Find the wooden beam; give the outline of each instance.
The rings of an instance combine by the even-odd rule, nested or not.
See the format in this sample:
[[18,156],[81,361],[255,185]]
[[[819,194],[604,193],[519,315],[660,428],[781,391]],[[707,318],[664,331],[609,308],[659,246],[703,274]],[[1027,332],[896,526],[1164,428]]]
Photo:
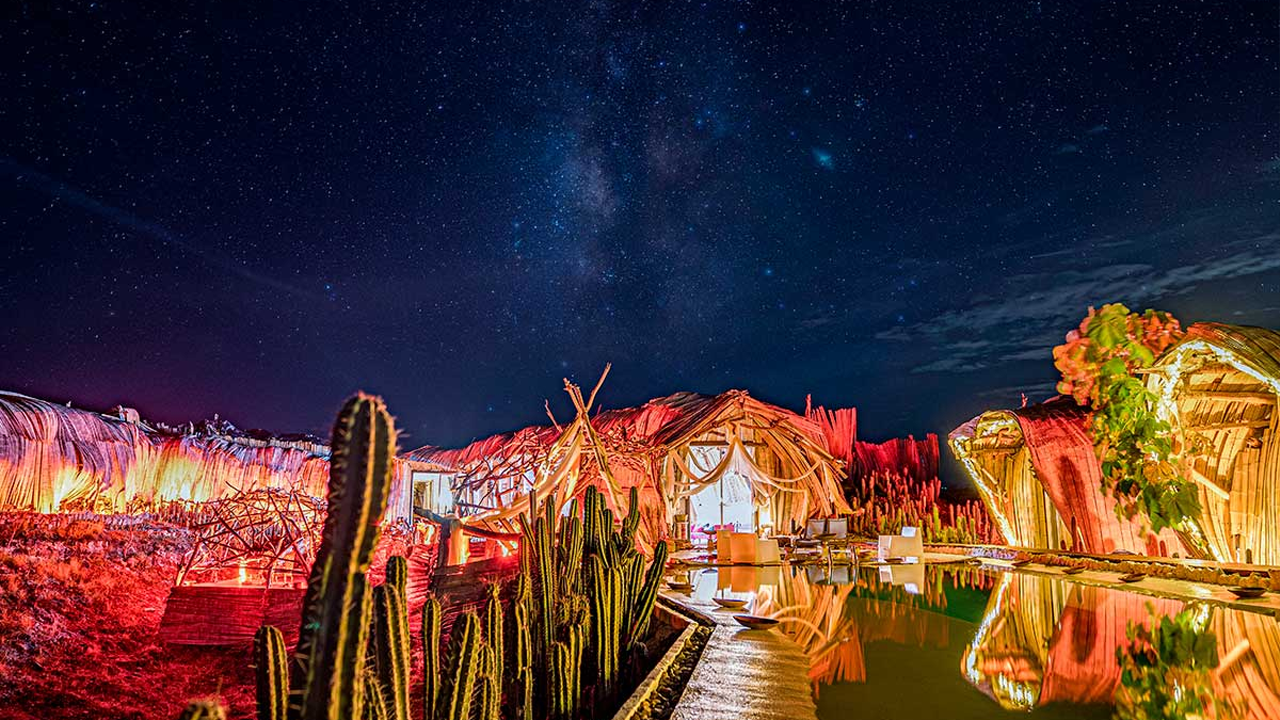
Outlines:
[[1193,467],[1189,467],[1188,471],[1192,479],[1204,487],[1213,494],[1225,501],[1229,499],[1229,493],[1219,485]]
[[1251,404],[1274,404],[1277,400],[1277,395],[1268,392],[1205,390],[1190,390],[1183,395],[1184,400],[1197,400],[1204,399],[1246,403]]
[[1251,421],[1242,421],[1186,425],[1185,429],[1195,431],[1228,430],[1233,429],[1253,429],[1270,427],[1271,420],[1253,420]]

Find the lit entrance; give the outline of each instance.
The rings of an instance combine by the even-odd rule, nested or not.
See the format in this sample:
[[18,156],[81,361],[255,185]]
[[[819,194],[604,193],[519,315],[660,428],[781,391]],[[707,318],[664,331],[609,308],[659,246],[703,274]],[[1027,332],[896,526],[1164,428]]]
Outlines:
[[[751,488],[747,479],[733,469],[728,469],[720,477],[689,497],[689,510],[691,527],[695,540],[705,538],[704,530],[714,526],[732,525],[737,532],[754,532],[756,528],[756,510],[752,497]],[[696,471],[704,472],[717,466],[723,459],[727,449],[723,447],[693,447],[690,453],[691,464]]]

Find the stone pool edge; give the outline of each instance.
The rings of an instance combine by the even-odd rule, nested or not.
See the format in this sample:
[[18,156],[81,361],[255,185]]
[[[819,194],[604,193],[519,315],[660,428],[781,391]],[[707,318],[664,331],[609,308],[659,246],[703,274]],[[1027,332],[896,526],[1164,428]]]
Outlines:
[[[664,686],[673,680],[673,673],[681,672],[677,664],[683,659],[691,659],[695,666],[709,641],[709,636],[700,637],[699,629],[710,629],[714,627],[714,620],[660,595],[655,610],[670,614],[669,621],[684,622],[684,627],[668,649],[610,720],[651,720],[656,717],[666,717],[675,713],[656,713],[654,709],[658,694],[664,690]],[[688,677],[680,679],[679,697],[683,697]]]

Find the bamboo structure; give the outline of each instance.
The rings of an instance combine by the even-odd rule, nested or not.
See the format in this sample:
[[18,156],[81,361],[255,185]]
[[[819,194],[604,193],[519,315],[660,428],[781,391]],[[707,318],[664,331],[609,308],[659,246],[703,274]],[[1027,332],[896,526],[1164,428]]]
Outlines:
[[1114,500],[1101,491],[1101,468],[1088,430],[1089,412],[1065,397],[1018,410],[985,412],[950,433],[950,446],[971,477],[1007,542],[1021,547],[1102,554],[1123,551],[1155,556],[1186,555],[1228,562],[1280,565],[1280,415],[1275,410],[1280,393],[1280,333],[1269,329],[1198,322],[1145,373],[1147,386],[1157,397],[1157,415],[1170,424],[1185,470],[1197,486],[1202,512],[1198,522],[1183,535],[1143,533],[1140,516],[1132,521],[1116,519]]
[[[96,413],[0,390],[0,510],[25,510],[45,513],[88,510],[111,514],[152,510],[173,503],[204,503],[264,489],[295,491],[313,497],[323,497],[328,470],[329,447],[309,438],[276,438],[241,432],[228,424],[204,424],[177,429],[152,426],[139,419],[136,412],[123,407],[113,415]],[[410,519],[409,476],[414,464],[399,460],[387,516],[390,520]]]
[[[586,397],[566,380],[566,388],[578,412],[571,423],[533,427],[484,439],[455,450],[429,446],[407,453],[404,458],[449,476],[459,516],[469,529],[506,533],[513,532],[515,518],[526,509],[529,489],[542,498],[553,494],[566,504],[591,485],[601,489],[616,517],[626,514],[629,489],[636,488],[642,519],[637,538],[645,548],[666,536],[676,514],[684,509],[685,499],[732,472],[746,480],[762,525],[801,524],[810,517],[850,513],[840,486],[842,464],[827,451],[820,426],[805,417],[751,397],[742,389],[712,396],[684,392],[648,401],[643,406],[590,413],[600,384]],[[717,448],[720,459],[708,467],[697,450]]]
[[1184,337],[1161,356],[1147,377],[1148,388],[1160,398],[1157,409],[1160,416],[1171,424],[1184,452],[1184,461],[1198,488],[1202,511],[1199,527],[1208,554],[1220,561],[1280,565],[1280,437],[1276,407],[1280,392],[1280,333],[1269,329],[1201,322],[1190,327]]
[[965,468],[1008,544],[1020,547],[1104,554],[1120,551],[1153,556],[1166,556],[1188,552],[1180,538],[1168,529],[1157,535],[1146,532],[1138,521],[1117,518],[1114,498],[1101,492],[1101,469],[1088,428],[1089,411],[1068,398],[1060,397],[1041,404],[1010,411],[992,411],[981,414],[952,432],[948,443]]

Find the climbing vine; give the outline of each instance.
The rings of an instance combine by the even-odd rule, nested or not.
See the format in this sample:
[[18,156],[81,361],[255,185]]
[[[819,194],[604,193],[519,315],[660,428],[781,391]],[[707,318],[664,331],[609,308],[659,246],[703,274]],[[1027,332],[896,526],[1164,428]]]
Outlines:
[[1179,322],[1168,313],[1151,310],[1139,314],[1116,302],[1096,310],[1092,308],[1077,330],[1068,333],[1065,343],[1054,348],[1055,365],[1062,374],[1059,391],[1092,408],[1092,433],[1096,452],[1102,464],[1103,489],[1117,499],[1117,515],[1127,519],[1143,512],[1153,532],[1182,526],[1185,520],[1199,518],[1200,506],[1194,484],[1185,477],[1177,460],[1177,442],[1168,423],[1156,415],[1156,399],[1137,372],[1154,364],[1156,358],[1183,335]]
[[1118,720],[1164,720],[1172,718],[1212,718],[1222,720],[1238,717],[1240,710],[1217,698],[1213,690],[1213,673],[1219,662],[1215,633],[1207,629],[1208,617],[1207,608],[1193,606],[1171,616],[1158,616],[1149,602],[1150,625],[1129,621],[1126,632],[1127,642],[1115,650],[1121,671],[1121,681],[1115,697],[1114,717]]

